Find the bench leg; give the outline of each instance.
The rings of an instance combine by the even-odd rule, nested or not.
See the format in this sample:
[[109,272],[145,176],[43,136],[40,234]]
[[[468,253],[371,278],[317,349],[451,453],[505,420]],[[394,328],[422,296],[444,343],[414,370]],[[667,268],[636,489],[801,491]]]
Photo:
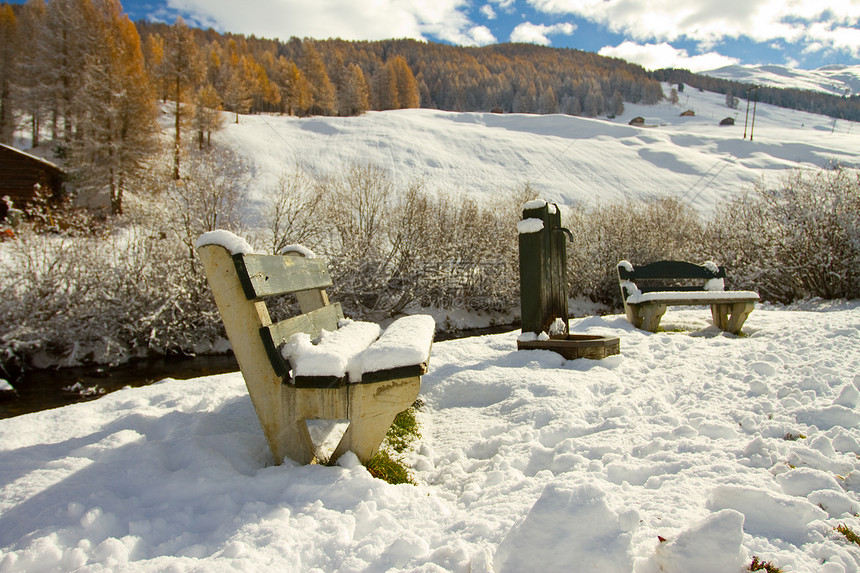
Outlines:
[[396,415],[405,410],[414,403],[418,396],[420,388],[420,376],[409,378],[364,384],[352,384],[348,387],[349,397],[349,410],[348,417],[350,424],[332,457],[333,461],[349,450],[355,454],[364,465],[376,454]]
[[714,325],[721,330],[727,330],[729,315],[730,304],[722,303],[712,304],[711,309]]
[[307,429],[306,420],[344,420],[348,418],[348,397],[344,388],[295,388],[282,383],[280,399],[281,408],[276,423],[271,432],[270,446],[278,464],[286,457],[303,464],[311,463],[315,456],[315,448]]
[[662,317],[666,311],[667,305],[663,304],[645,303],[647,304],[625,304],[625,309],[628,320],[635,328],[642,329],[651,332],[656,332]]
[[642,329],[651,332],[656,332],[662,317],[667,309],[667,305],[661,304],[648,304],[642,306],[641,310],[642,320]]
[[715,326],[720,329],[738,335],[745,321],[754,308],[754,303],[750,302],[739,302],[737,303],[721,303],[711,305],[713,319]]
[[642,324],[642,319],[640,315],[640,307],[637,305],[628,304],[625,300],[624,305],[625,314],[628,320],[635,328],[641,328]]
[[731,316],[730,320],[728,322],[726,330],[734,334],[739,334],[745,321],[754,308],[754,303],[736,303],[732,305]]

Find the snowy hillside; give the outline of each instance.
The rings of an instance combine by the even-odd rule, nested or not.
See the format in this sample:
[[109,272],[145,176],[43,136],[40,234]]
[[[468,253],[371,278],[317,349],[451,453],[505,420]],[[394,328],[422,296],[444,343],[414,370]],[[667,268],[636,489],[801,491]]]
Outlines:
[[[425,109],[377,112],[350,118],[321,117],[303,118],[264,115],[240,116],[240,123],[228,123],[218,138],[236,149],[251,165],[255,176],[250,197],[260,202],[281,173],[301,165],[319,173],[333,173],[354,162],[370,162],[387,168],[399,183],[421,178],[429,189],[488,197],[528,181],[543,198],[562,204],[603,202],[666,194],[684,199],[706,213],[719,201],[749,188],[760,178],[775,183],[788,168],[820,168],[835,160],[848,166],[860,166],[860,140],[856,124],[801,112],[760,104],[757,109],[753,141],[743,140],[745,109],[727,109],[724,96],[687,89],[676,106],[666,102],[656,106],[626,105],[625,114],[612,120],[555,115],[456,113]],[[630,118],[645,116],[647,128],[628,126]],[[718,126],[725,117],[736,118],[735,126]],[[696,117],[680,117],[682,110],[693,109]]]
[[427,405],[421,419],[423,438],[410,459],[419,485],[389,485],[373,478],[348,454],[339,467],[274,465],[239,373],[122,390],[95,401],[0,421],[0,572],[96,571],[420,572],[742,573],[755,556],[792,573],[860,572],[860,549],[834,529],[840,525],[860,534],[860,306],[853,302],[787,310],[759,308],[747,320],[745,338],[724,334],[709,325],[708,309],[670,310],[662,321],[667,332],[649,333],[632,329],[622,315],[573,320],[572,331],[620,336],[622,354],[599,361],[566,361],[551,351],[516,351],[517,332],[437,343],[420,393]]
[[860,65],[831,65],[813,70],[803,70],[774,65],[748,66],[732,65],[713,70],[700,73],[702,75],[743,82],[782,88],[791,88],[823,92],[838,96],[860,94]]

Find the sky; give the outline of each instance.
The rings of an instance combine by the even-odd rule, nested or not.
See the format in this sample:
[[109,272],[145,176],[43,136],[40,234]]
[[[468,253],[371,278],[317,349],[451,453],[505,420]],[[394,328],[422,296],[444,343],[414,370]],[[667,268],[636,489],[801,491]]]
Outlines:
[[648,68],[679,67],[701,72],[732,64],[756,65],[772,64],[811,70],[828,64],[860,64],[860,0],[646,0],[313,0],[148,0],[125,0],[122,4],[132,19],[172,22],[181,15],[189,24],[231,32],[285,40],[291,37],[323,39],[337,37],[350,40],[375,40],[405,37],[452,44],[481,46],[504,42],[522,42],[579,49],[628,60]]

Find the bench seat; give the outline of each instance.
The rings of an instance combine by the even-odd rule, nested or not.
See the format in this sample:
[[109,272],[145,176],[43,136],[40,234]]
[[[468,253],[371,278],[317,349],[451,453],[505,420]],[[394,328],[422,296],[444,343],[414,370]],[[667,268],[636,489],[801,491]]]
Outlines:
[[633,294],[627,297],[627,304],[640,304],[650,302],[658,302],[670,305],[687,305],[720,304],[745,301],[759,301],[759,295],[752,291],[650,291],[652,292]]
[[281,355],[290,364],[290,376],[288,381],[298,387],[336,387],[346,383],[367,383],[422,375],[427,372],[431,346],[435,330],[435,321],[429,315],[413,315],[397,319],[383,331],[378,324],[343,320],[336,331],[323,331],[315,344],[308,333],[296,333],[281,346]]

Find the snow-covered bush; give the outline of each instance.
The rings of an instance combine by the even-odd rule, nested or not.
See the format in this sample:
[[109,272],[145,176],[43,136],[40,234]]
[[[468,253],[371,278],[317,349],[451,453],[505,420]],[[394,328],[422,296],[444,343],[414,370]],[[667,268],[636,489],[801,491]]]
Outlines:
[[86,362],[119,363],[133,357],[153,353],[190,351],[203,341],[217,337],[212,326],[217,317],[212,314],[214,306],[202,298],[204,285],[181,265],[184,249],[155,229],[132,225],[103,236],[77,237],[64,234],[42,234],[23,227],[14,241],[6,243],[0,290],[0,357],[6,370],[18,369],[27,365],[73,365]]
[[397,189],[390,173],[373,165],[353,164],[339,173],[313,177],[299,170],[282,177],[267,209],[268,216],[262,238],[270,252],[276,252],[285,244],[302,243],[327,259],[334,285],[330,290],[331,297],[343,304],[347,314],[357,318],[379,320],[396,315],[411,305],[479,310],[506,310],[518,303],[518,281],[515,225],[523,195],[533,193],[529,188],[504,195],[497,205],[486,205],[469,198],[428,192],[421,181],[410,182],[404,189]]
[[329,189],[325,182],[315,178],[298,166],[291,171],[283,171],[276,185],[269,190],[270,201],[262,215],[262,227],[257,230],[255,243],[271,254],[280,253],[286,246],[300,244],[316,252],[320,251],[327,235],[327,226],[321,216],[320,208],[328,202]]
[[697,261],[716,257],[703,238],[704,225],[697,212],[691,207],[674,198],[668,197],[643,201],[635,201],[591,207],[575,207],[562,212],[562,222],[571,231],[572,241],[567,248],[570,297],[583,296],[616,309],[622,306],[615,265],[621,260],[630,260],[640,264],[666,259]]
[[812,173],[796,171],[787,176],[775,187],[759,183],[753,190],[721,206],[715,218],[710,235],[724,262],[731,270],[729,275],[730,287],[757,290],[764,300],[787,302],[802,298],[819,297],[828,299],[860,297],[860,171],[837,169]]
[[168,353],[187,353],[208,349],[224,337],[220,319],[193,249],[193,241],[204,231],[217,227],[235,228],[236,182],[243,172],[233,162],[200,156],[187,162],[183,180],[175,183],[159,161],[153,164],[147,180],[138,181],[138,196],[128,198],[124,216],[110,221],[110,227],[91,220],[89,226],[100,232],[83,234],[84,223],[77,219],[72,227],[59,220],[50,228],[38,217],[16,229],[16,239],[4,243],[0,271],[0,362],[7,373],[30,366],[71,365],[90,362],[119,363],[138,356]]

